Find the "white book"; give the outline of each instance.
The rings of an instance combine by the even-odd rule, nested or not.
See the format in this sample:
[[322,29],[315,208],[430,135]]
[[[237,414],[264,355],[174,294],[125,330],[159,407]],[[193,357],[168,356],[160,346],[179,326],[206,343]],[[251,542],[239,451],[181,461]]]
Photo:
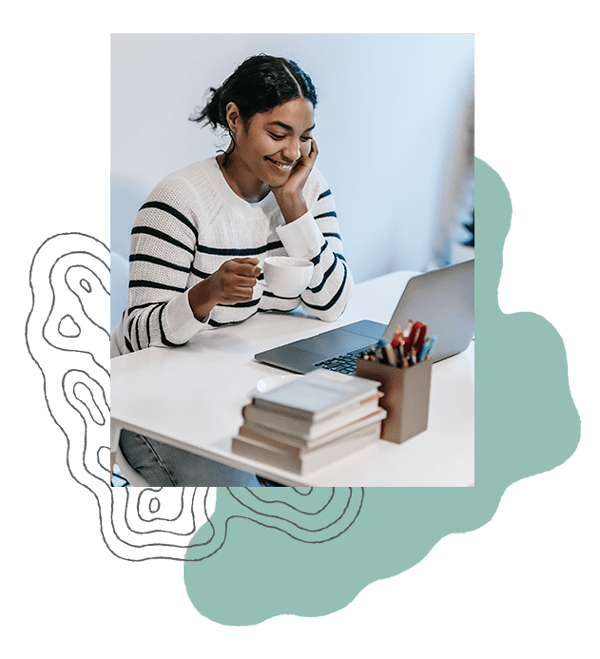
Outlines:
[[382,423],[378,422],[369,430],[351,434],[329,443],[323,447],[300,454],[288,451],[289,447],[281,448],[239,435],[232,439],[232,452],[242,456],[302,475],[314,470],[331,464],[379,441]]
[[316,422],[338,413],[342,410],[358,406],[364,400],[375,394],[380,383],[367,379],[335,372],[324,369],[316,369],[297,379],[262,394],[256,394],[253,398],[254,405],[258,408],[293,415],[299,418],[303,418]]
[[383,421],[387,415],[387,411],[379,406],[371,413],[347,424],[313,438],[301,437],[286,433],[284,429],[276,429],[245,421],[238,431],[238,435],[286,446],[297,449],[313,449],[323,445],[354,432],[369,428],[375,423]]
[[341,412],[314,424],[310,419],[296,417],[292,415],[283,414],[260,408],[253,404],[246,405],[242,409],[242,415],[245,421],[262,426],[309,441],[336,430],[376,412],[381,409],[379,405],[379,398],[383,395],[378,391],[372,398],[346,411]]

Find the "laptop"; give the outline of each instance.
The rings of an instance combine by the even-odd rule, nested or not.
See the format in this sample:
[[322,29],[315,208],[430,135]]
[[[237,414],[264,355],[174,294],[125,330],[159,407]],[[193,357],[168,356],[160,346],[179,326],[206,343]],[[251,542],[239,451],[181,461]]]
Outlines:
[[383,337],[391,343],[396,326],[405,328],[409,320],[422,321],[428,325],[428,336],[437,336],[432,356],[433,361],[437,362],[463,352],[468,347],[474,336],[474,259],[411,277],[407,284],[388,325],[369,320],[362,320],[304,339],[299,340],[256,354],[254,360],[289,371],[303,374],[318,368],[324,368],[354,375],[356,357]]

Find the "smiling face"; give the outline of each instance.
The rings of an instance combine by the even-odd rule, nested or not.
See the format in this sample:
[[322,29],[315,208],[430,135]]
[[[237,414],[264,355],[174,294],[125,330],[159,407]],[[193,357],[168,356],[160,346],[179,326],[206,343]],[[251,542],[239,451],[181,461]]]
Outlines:
[[235,139],[235,148],[225,171],[226,179],[239,195],[248,200],[266,195],[270,187],[278,187],[284,184],[301,157],[307,157],[311,150],[311,137],[314,126],[314,109],[312,103],[304,98],[297,98],[277,106],[270,111],[257,113],[244,123],[234,103],[229,104],[227,110],[228,123]]

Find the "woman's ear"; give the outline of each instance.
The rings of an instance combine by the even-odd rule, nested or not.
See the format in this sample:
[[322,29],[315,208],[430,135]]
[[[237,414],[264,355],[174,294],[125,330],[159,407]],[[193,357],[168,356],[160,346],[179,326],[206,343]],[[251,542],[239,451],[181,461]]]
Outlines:
[[225,116],[230,132],[234,133],[236,128],[243,122],[236,103],[231,101],[227,105],[225,109]]

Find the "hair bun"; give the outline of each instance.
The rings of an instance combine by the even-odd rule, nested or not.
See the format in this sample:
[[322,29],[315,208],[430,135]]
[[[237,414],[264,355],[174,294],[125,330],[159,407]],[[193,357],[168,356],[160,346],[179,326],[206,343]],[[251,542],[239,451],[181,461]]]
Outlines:
[[296,98],[307,98],[315,107],[317,102],[316,91],[311,79],[294,61],[264,54],[248,57],[218,88],[210,88],[211,96],[202,110],[197,110],[188,118],[192,121],[204,124],[210,124],[214,130],[219,126],[227,130],[226,107],[231,102],[236,103],[242,119],[245,123],[258,112],[265,112]]

